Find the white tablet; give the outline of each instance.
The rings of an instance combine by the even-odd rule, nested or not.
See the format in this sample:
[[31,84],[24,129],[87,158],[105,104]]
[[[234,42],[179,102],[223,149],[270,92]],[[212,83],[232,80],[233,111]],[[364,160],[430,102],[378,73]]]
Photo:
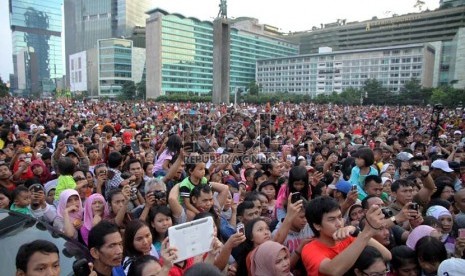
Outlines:
[[169,227],[168,232],[170,246],[176,247],[178,251],[178,258],[173,262],[179,262],[209,251],[213,238],[213,220],[211,216],[204,218]]

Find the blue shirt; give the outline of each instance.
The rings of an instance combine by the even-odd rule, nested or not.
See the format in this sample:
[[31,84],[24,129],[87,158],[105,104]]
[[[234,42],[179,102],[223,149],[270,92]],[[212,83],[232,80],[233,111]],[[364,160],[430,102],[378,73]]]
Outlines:
[[370,165],[370,170],[368,174],[366,175],[361,175],[360,172],[360,167],[356,166],[352,168],[351,175],[349,181],[352,185],[357,185],[357,190],[359,195],[359,199],[362,200],[367,196],[366,192],[363,189],[365,182],[365,178],[369,175],[378,175],[378,171],[372,167]]

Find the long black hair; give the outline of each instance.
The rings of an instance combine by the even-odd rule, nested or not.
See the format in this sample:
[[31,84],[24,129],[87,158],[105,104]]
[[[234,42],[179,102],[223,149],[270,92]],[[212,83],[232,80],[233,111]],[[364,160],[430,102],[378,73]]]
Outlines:
[[239,253],[236,257],[237,263],[237,271],[236,275],[248,275],[246,262],[247,256],[254,248],[253,237],[253,228],[256,223],[261,221],[265,222],[265,220],[261,218],[256,218],[246,223],[244,231],[246,239],[243,243],[239,245]]
[[294,188],[294,182],[300,181],[304,181],[304,186],[302,190],[300,191],[301,195],[302,196],[308,200],[309,192],[309,178],[308,173],[306,168],[302,166],[295,166],[293,167],[292,167],[289,173],[289,177],[287,185],[288,185],[288,189],[289,193],[293,193],[298,191]]

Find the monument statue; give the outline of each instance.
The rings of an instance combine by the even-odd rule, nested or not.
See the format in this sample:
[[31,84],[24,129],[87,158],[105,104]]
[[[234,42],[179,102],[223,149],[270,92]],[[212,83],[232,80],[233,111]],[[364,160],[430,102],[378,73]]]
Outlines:
[[220,0],[220,4],[219,5],[220,9],[217,17],[226,18],[227,18],[227,0]]

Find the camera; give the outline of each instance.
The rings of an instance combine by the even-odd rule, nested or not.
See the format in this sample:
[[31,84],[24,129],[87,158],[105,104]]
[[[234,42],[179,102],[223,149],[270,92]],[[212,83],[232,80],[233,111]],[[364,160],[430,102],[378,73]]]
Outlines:
[[165,199],[166,197],[166,192],[164,191],[154,191],[153,194],[156,199]]
[[421,171],[421,163],[417,162],[413,162],[412,166],[411,164],[411,169],[412,171],[417,172]]
[[381,210],[384,215],[386,219],[392,217],[394,215],[392,211],[393,210],[389,210],[391,209],[384,207],[386,208],[382,208]]

